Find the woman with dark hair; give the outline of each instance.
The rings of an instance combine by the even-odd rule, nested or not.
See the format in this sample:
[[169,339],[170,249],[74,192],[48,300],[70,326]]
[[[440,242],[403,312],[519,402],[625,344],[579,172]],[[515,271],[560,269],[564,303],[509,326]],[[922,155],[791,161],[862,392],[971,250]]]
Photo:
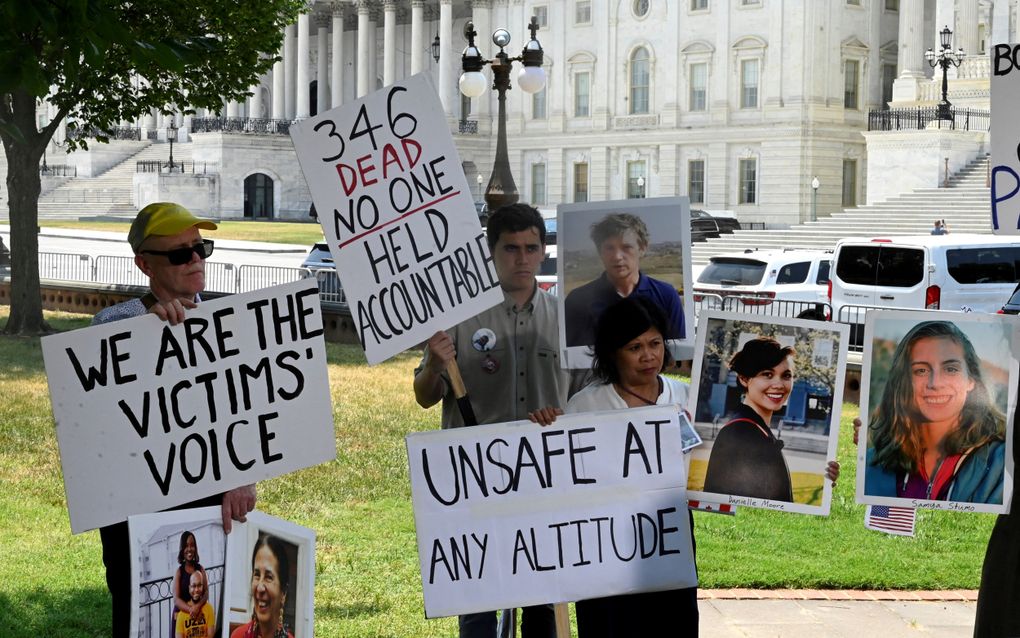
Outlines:
[[914,326],[897,346],[881,400],[871,416],[868,427],[870,433],[865,472],[865,491],[866,495],[981,503],[1002,503],[1005,454],[1005,417],[993,405],[982,376],[980,361],[970,341],[954,324],[944,321],[925,321]]
[[[175,572],[172,585],[175,606],[172,615],[171,628],[176,626],[178,612],[183,612],[191,615],[193,619],[197,620],[201,617],[203,608],[208,599],[208,579],[205,571],[200,562],[195,535],[190,531],[184,531],[180,537],[178,559],[179,566]],[[193,601],[190,592],[190,585],[191,575],[200,572],[206,585],[205,590],[200,600]]]
[[289,560],[285,543],[277,537],[262,533],[253,548],[252,563],[251,592],[253,607],[253,616],[250,622],[235,629],[231,634],[231,638],[293,638],[293,634],[285,627],[283,611],[289,589],[290,575]]
[[[642,297],[626,297],[607,308],[598,320],[593,347],[593,370],[596,380],[572,397],[567,403],[566,412],[573,413],[672,404],[687,405],[689,384],[661,375],[662,370],[673,363],[664,345],[669,323],[655,302]],[[614,638],[663,635],[663,627],[669,627],[670,636],[698,636],[697,587],[612,596],[575,602],[579,638]],[[545,425],[554,421],[559,410],[546,408],[531,413],[532,420]],[[689,513],[691,527],[693,548],[693,517]]]
[[[729,369],[737,374],[737,381],[744,390],[743,401],[720,431],[713,443],[705,478],[704,492],[789,502],[793,502],[792,479],[782,451],[783,442],[774,435],[770,426],[773,414],[784,406],[792,390],[794,375],[794,349],[768,337],[758,337],[747,342],[730,360]],[[826,476],[835,483],[839,472],[839,464],[833,461],[826,467]]]

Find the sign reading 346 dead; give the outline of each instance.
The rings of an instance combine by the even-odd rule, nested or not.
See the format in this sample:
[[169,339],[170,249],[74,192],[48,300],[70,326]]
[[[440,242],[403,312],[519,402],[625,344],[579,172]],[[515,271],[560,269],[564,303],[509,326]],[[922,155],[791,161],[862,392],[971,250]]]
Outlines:
[[657,406],[639,409],[560,416],[554,424],[542,428],[528,422],[488,425],[412,434],[407,439],[415,523],[427,618],[691,586],[697,585],[686,500],[686,474],[682,457],[680,419],[686,419],[676,406]]
[[1016,117],[1017,106],[1020,102],[1020,44],[996,44],[991,49],[991,117],[989,135],[991,142],[991,193],[992,229],[995,234],[1020,235],[1020,122]]
[[72,530],[76,533],[125,520],[129,515],[153,512],[334,459],[335,444],[318,289],[313,279],[201,303],[174,327],[151,314],[47,337],[42,344],[59,447]]
[[463,170],[440,101],[428,76],[419,74],[353,102],[292,125],[290,132],[368,362],[375,364],[425,340],[435,332],[452,326],[500,302],[503,297]]

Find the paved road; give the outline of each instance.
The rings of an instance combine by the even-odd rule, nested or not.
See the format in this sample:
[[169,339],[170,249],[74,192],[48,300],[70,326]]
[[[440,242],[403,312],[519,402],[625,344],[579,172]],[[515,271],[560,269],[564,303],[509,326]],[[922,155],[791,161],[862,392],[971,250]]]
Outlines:
[[[43,228],[39,238],[41,252],[51,252],[73,254],[85,254],[95,257],[100,255],[131,256],[132,252],[126,240],[126,234],[101,231],[75,230],[55,228]],[[280,244],[261,242],[249,242],[229,240],[216,240],[213,232],[208,236],[215,240],[215,251],[208,261],[230,263],[237,266],[249,264],[290,267],[299,267],[307,254],[309,248],[290,244]],[[8,225],[0,225],[0,233],[8,247],[10,244],[10,229]]]

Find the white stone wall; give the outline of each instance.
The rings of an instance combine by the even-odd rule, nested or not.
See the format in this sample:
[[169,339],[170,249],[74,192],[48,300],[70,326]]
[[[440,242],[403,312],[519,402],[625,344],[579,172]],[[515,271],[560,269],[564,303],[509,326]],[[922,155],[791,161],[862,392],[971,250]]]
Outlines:
[[945,179],[946,157],[950,176],[955,174],[979,154],[987,152],[987,134],[934,128],[924,131],[890,132],[866,132],[869,162],[867,189],[867,204],[876,203],[912,189],[939,187]]
[[203,162],[219,166],[219,204],[215,216],[222,218],[244,218],[244,179],[255,173],[264,173],[273,178],[274,218],[307,220],[312,198],[299,167],[290,137],[281,135],[265,136],[242,134],[198,133],[192,135],[193,143],[192,157],[196,164]]

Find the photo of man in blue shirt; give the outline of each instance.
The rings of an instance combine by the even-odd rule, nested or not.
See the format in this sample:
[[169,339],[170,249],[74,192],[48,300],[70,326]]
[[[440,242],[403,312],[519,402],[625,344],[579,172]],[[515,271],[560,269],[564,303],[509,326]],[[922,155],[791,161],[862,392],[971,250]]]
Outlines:
[[669,340],[684,339],[686,335],[684,312],[678,291],[670,284],[641,273],[640,262],[649,245],[649,232],[642,218],[626,213],[611,213],[592,225],[590,234],[604,269],[599,277],[571,291],[565,299],[566,347],[591,345],[594,340],[594,329],[598,319],[606,308],[623,297],[638,296],[648,298],[661,308],[669,320],[670,334],[665,335]]

